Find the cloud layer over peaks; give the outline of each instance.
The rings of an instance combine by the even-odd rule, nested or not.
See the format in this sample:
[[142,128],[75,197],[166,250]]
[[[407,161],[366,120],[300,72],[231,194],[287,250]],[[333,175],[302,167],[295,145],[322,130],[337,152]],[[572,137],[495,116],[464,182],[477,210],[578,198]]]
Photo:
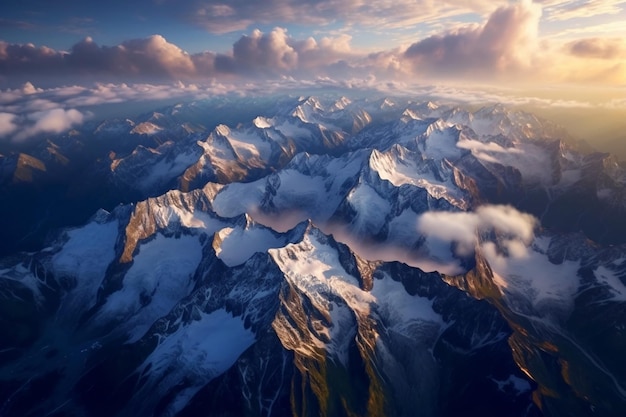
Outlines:
[[14,141],[21,141],[35,135],[42,133],[60,133],[69,129],[74,126],[82,123],[85,117],[83,113],[75,109],[66,110],[61,108],[32,113],[27,116],[25,126],[14,137]]

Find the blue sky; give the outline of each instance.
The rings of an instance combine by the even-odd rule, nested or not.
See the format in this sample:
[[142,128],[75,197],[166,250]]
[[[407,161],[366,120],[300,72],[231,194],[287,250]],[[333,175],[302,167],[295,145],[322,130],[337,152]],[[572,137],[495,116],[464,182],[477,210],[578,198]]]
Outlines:
[[[207,17],[206,10],[229,6],[234,10],[237,5],[254,4],[246,1],[205,2],[193,1],[152,0],[95,2],[64,0],[54,2],[38,0],[23,1],[7,0],[0,5],[1,24],[0,39],[14,43],[32,43],[62,50],[67,49],[82,37],[90,36],[101,44],[114,45],[129,39],[142,38],[158,33],[192,54],[208,50],[219,52],[228,50],[240,36],[254,29],[269,31],[277,26],[285,28],[295,37],[303,39],[309,36],[326,36],[341,33],[351,34],[357,47],[366,50],[389,47],[427,33],[433,24],[445,24],[449,11],[439,16],[431,13],[423,18],[405,19],[399,10],[385,5],[383,16],[372,15],[373,11],[358,11],[362,6],[357,4],[350,8],[350,1],[345,2],[347,7],[336,7],[332,1],[312,1],[308,2],[270,1],[252,6],[263,11],[256,15],[251,7],[244,7],[236,17],[231,19],[219,16]],[[483,16],[470,8],[460,8],[452,15],[455,22],[480,22]],[[289,11],[283,6],[290,3]]]
[[208,49],[216,50],[226,47],[238,37],[232,33],[226,36],[217,36],[200,27],[173,16],[151,1],[110,1],[105,3],[85,1],[19,1],[9,0],[0,4],[0,14],[3,23],[0,32],[0,39],[13,43],[32,43],[62,50],[68,49],[80,39],[89,36],[106,45],[115,45],[129,39],[142,38],[155,34],[162,34],[191,52],[198,52]]

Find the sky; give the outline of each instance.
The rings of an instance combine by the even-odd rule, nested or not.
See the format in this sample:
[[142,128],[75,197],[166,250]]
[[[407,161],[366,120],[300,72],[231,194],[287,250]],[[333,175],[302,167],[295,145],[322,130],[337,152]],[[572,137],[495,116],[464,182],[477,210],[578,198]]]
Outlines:
[[[73,90],[77,99],[103,101],[120,91],[131,89],[137,98],[143,93],[164,94],[163,86],[175,86],[175,94],[186,95],[199,90],[209,95],[224,90],[260,90],[277,83],[414,91],[437,85],[444,96],[452,92],[471,101],[478,95],[516,104],[547,108],[547,112],[567,122],[570,117],[577,130],[593,132],[600,127],[619,139],[626,107],[626,1],[614,0],[393,0],[269,0],[254,2],[247,0],[148,0],[95,2],[83,0],[5,0],[0,3],[0,107],[0,138],[17,129],[15,114],[27,97],[46,101],[59,95],[66,99]],[[596,117],[584,125],[570,114],[602,112],[601,127]]]

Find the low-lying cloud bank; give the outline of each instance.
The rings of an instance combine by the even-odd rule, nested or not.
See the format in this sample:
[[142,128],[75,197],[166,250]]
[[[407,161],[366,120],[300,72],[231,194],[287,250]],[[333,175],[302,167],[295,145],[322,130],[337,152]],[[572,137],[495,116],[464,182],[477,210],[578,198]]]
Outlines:
[[14,141],[20,141],[41,133],[60,133],[65,131],[74,126],[82,123],[86,115],[75,109],[66,110],[61,108],[54,108],[54,109],[31,113],[22,118],[23,121],[18,132],[14,137]]
[[[0,141],[20,143],[43,134],[58,134],[80,126],[87,120],[100,118],[98,111],[101,106],[118,103],[124,103],[131,106],[135,103],[157,103],[165,100],[190,99],[203,99],[241,90],[240,86],[210,83],[201,87],[194,84],[173,83],[169,84],[96,84],[89,87],[77,85],[51,88],[40,88],[27,81],[21,88],[0,90]],[[133,111],[125,116],[135,116]]]
[[[44,133],[60,133],[79,126],[86,121],[111,117],[110,104],[124,105],[116,116],[132,117],[142,108],[147,111],[164,104],[187,100],[200,100],[229,95],[246,96],[264,96],[270,94],[316,94],[331,89],[337,94],[367,94],[377,96],[408,96],[450,103],[485,105],[496,103],[540,109],[544,108],[570,110],[602,109],[613,110],[626,108],[626,101],[618,99],[611,99],[600,102],[554,99],[523,95],[508,89],[459,87],[447,85],[432,85],[380,80],[373,76],[345,80],[326,77],[304,78],[283,77],[254,82],[212,80],[200,83],[173,82],[156,84],[140,83],[98,83],[87,86],[81,85],[70,85],[59,87],[43,88],[26,81],[21,87],[0,90],[0,142],[23,142]],[[101,113],[100,109],[106,107],[110,113]]]

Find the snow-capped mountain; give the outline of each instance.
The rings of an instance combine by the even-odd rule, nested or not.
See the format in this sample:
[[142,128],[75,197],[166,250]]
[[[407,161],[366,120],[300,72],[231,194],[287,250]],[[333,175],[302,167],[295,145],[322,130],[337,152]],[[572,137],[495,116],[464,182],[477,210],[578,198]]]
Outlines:
[[[0,415],[318,416],[353,415],[508,415],[513,416],[618,415],[626,399],[626,367],[621,353],[626,346],[626,223],[626,173],[610,155],[581,153],[557,126],[533,116],[497,105],[472,111],[450,104],[392,98],[302,97],[251,104],[236,117],[226,111],[223,123],[215,114],[245,102],[184,103],[134,118],[98,122],[36,147],[28,154],[9,154],[0,158],[2,192],[10,203],[2,209],[3,220],[23,210],[25,218],[42,216],[39,224],[5,226],[14,235],[34,234],[30,252],[19,252],[20,242],[4,248],[0,271]],[[33,200],[54,197],[54,202],[33,207]]]

